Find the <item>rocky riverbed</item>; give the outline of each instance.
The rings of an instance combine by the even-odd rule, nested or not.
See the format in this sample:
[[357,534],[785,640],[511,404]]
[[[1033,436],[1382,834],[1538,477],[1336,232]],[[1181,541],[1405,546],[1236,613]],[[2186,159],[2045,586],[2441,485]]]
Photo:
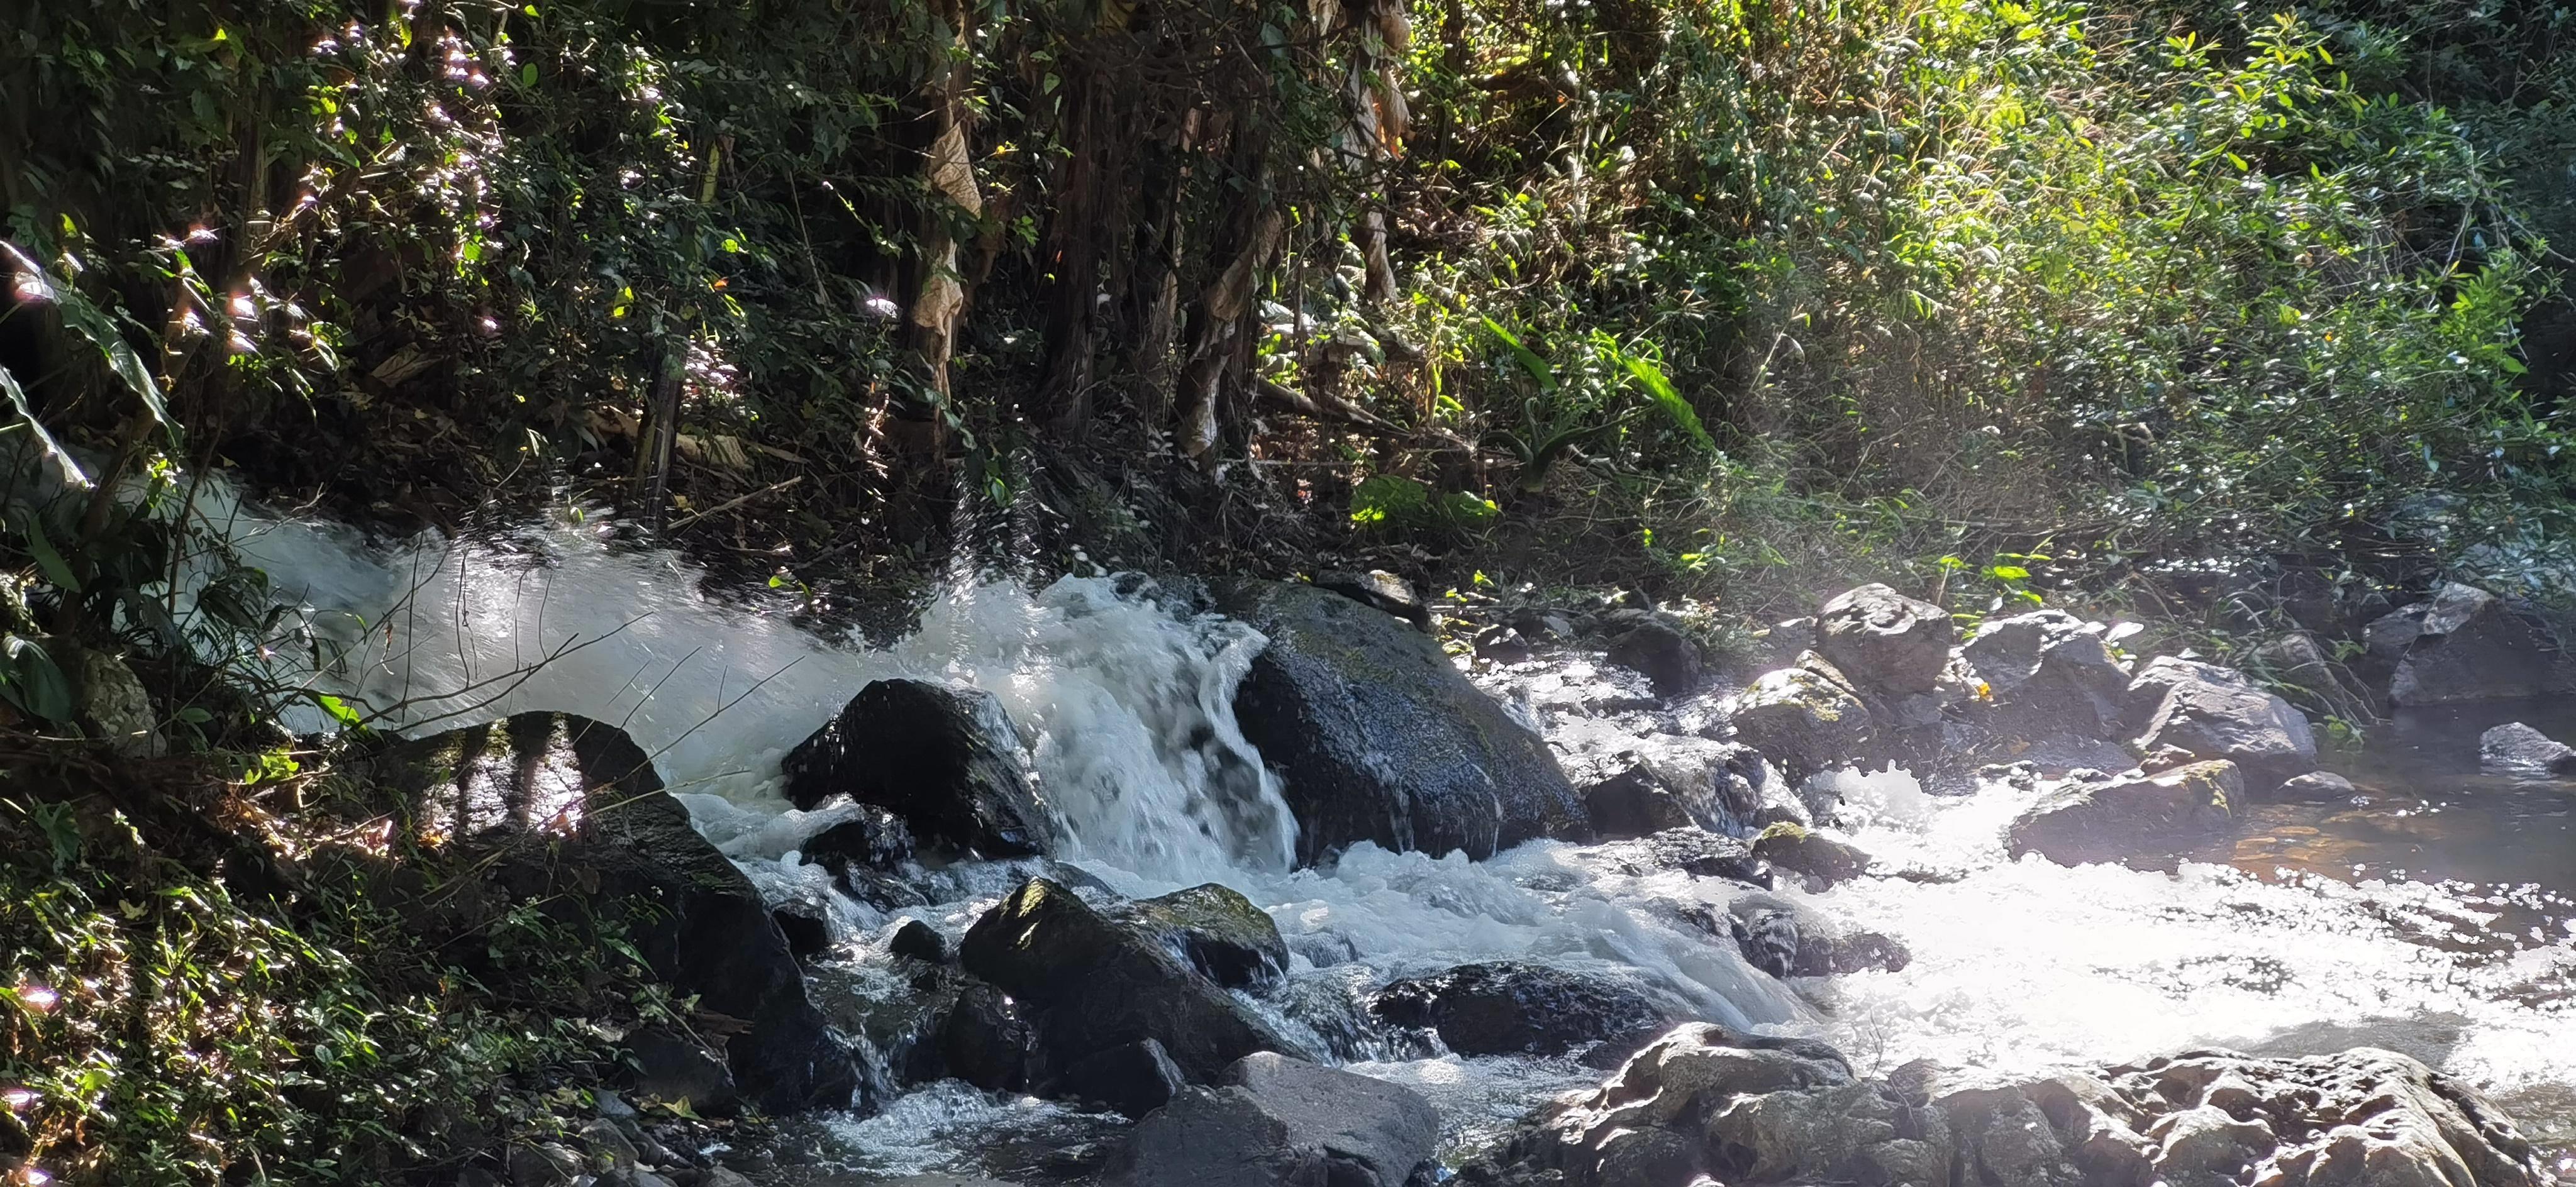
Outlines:
[[[419,738],[405,750],[462,835],[498,854],[482,903],[654,895],[669,926],[642,937],[648,958],[708,1013],[690,1033],[640,1037],[633,1095],[703,1114],[752,1104],[793,1118],[754,1145],[604,1115],[592,1149],[512,1159],[520,1181],[1023,1183],[1509,1183],[2346,1181],[2537,1185],[2567,1171],[2576,974],[2563,846],[2491,870],[2428,820],[2494,819],[2505,797],[2563,823],[2548,782],[2440,783],[2419,770],[2325,773],[2307,716],[2242,673],[2184,656],[2127,655],[2124,627],[2042,610],[1958,631],[1947,614],[1881,586],[1856,589],[1771,632],[1758,669],[1723,673],[1676,619],[1618,604],[1472,611],[1468,641],[1445,648],[1401,584],[1360,576],[1287,584],[1071,577],[1046,589],[960,585],[892,648],[842,646],[696,594],[686,569],[554,527],[434,568],[460,612],[392,640],[352,693],[466,686],[520,656],[593,635],[480,712],[549,710],[479,734]],[[2421,701],[2486,628],[2532,630],[2519,608],[2454,592],[2374,633],[2386,679]],[[605,878],[510,854],[558,853],[563,835]],[[457,706],[414,695],[424,722]]]

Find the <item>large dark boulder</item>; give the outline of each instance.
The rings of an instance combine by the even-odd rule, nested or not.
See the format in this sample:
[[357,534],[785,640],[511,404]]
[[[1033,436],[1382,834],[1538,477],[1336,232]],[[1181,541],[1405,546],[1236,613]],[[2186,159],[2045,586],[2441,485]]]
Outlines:
[[1947,663],[1957,632],[1950,614],[1938,606],[1904,596],[1882,583],[1854,588],[1827,602],[1818,615],[1819,652],[1860,686],[1875,693],[1900,695],[1933,691]]
[[1590,827],[1585,807],[1543,740],[1459,672],[1435,640],[1370,607],[1311,585],[1236,580],[1213,587],[1217,608],[1261,631],[1269,639],[1238,690],[1234,707],[1243,732],[1282,777],[1282,793],[1300,825],[1297,859],[1310,864],[1363,839],[1392,850],[1463,851],[1475,859],[1537,837],[1587,838]]
[[1210,980],[1223,987],[1265,989],[1276,985],[1289,968],[1289,950],[1270,916],[1236,890],[1212,883],[1118,905],[1107,916],[1165,948]]
[[1673,616],[1650,611],[1628,610],[1604,614],[1600,628],[1609,641],[1605,656],[1609,661],[1645,675],[1660,697],[1683,697],[1697,689],[1704,680],[1704,660],[1700,648]]
[[2144,755],[2172,746],[2201,759],[2230,761],[2242,769],[2249,790],[2261,797],[2288,780],[2317,769],[2317,745],[2306,717],[2281,697],[2259,688],[2235,670],[2162,656],[2146,666],[2126,693],[2126,708],[2133,714],[2145,712],[2132,746]]
[[1171,1104],[1147,1116],[1104,1169],[1103,1187],[1406,1187],[1432,1158],[1441,1132],[1438,1114],[1419,1094],[1397,1085],[1264,1052],[1225,1069],[1218,1089],[1185,1089]]
[[2559,624],[2531,605],[2459,583],[2442,585],[2430,601],[2402,608],[2371,622],[2364,630],[2369,658],[2388,678],[2388,697],[2396,705],[2413,706],[2576,693],[2576,658],[2568,654]]
[[2049,792],[2010,825],[2007,835],[2007,851],[2016,858],[2033,851],[2061,865],[2119,861],[2132,856],[2166,853],[2223,835],[2232,830],[2243,809],[2244,781],[2233,762],[2195,762],[2153,774],[2069,780]]
[[1774,868],[1799,874],[1821,885],[1832,885],[1860,876],[1872,863],[1872,856],[1845,840],[1820,830],[1784,821],[1768,827],[1750,843],[1751,854]]
[[1064,1070],[1094,1056],[1151,1038],[1194,1083],[1208,1083],[1232,1061],[1261,1050],[1303,1053],[1242,1004],[1148,934],[1103,915],[1061,884],[1033,878],[976,921],[958,947],[960,967],[1009,994],[1027,1012],[1049,1066]]
[[988,692],[897,678],[869,683],[832,721],[789,753],[782,763],[786,796],[799,808],[810,809],[837,794],[886,809],[902,819],[923,844],[988,858],[1042,853],[1050,841],[1050,816],[1038,797],[1026,754],[1000,702]]
[[[847,1107],[859,1083],[852,1057],[807,998],[803,973],[769,907],[744,874],[692,828],[687,810],[667,793],[644,752],[620,729],[571,715],[531,713],[392,745],[367,762],[374,779],[408,794],[415,828],[450,838],[447,881],[430,893],[414,924],[444,938],[468,942],[519,905],[532,904],[576,927],[619,924],[655,974],[708,1010],[746,1023],[725,1045],[725,1062],[746,1096],[768,1112]],[[497,964],[476,973],[506,984],[515,970]],[[457,941],[443,950],[473,953],[482,945]]]
[[1672,1013],[1634,986],[1608,977],[1537,964],[1498,962],[1462,966],[1434,976],[1392,982],[1375,996],[1371,1011],[1389,1023],[1432,1030],[1452,1052],[1464,1055],[1534,1054],[1554,1056],[1597,1041],[1629,1046],[1672,1022]]

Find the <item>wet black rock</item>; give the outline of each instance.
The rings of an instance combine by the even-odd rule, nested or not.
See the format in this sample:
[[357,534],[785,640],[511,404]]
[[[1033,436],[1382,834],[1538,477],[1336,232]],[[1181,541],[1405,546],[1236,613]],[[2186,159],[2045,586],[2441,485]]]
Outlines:
[[1120,904],[1106,915],[1183,959],[1209,980],[1222,987],[1264,989],[1275,985],[1286,974],[1290,954],[1273,920],[1243,895],[1224,885],[1211,883],[1156,897]]
[[1655,735],[1630,739],[1618,748],[1567,763],[1581,788],[1595,835],[1603,839],[1634,838],[1669,829],[1693,826],[1720,833],[1744,830],[1761,809],[1766,776],[1760,756],[1751,747],[1677,735]]
[[2512,722],[2489,729],[2481,735],[2479,749],[2481,768],[2490,774],[2522,778],[2543,779],[2576,774],[2576,749],[2549,737],[2536,728],[2522,722]]
[[1604,616],[1602,629],[1610,636],[1606,659],[1647,676],[1659,696],[1669,698],[1687,696],[1704,682],[1704,662],[1700,648],[1676,620],[1667,615],[1641,611],[1616,611]]
[[790,952],[801,958],[820,954],[829,948],[830,935],[826,908],[818,899],[800,896],[781,902],[772,909],[772,917],[786,939]]
[[1131,1118],[1139,1118],[1167,1104],[1190,1082],[1156,1040],[1145,1039],[1100,1051],[1073,1064],[1059,1078],[1054,1092],[1061,1097],[1105,1106]]
[[1818,615],[1818,652],[1860,686],[1877,693],[1900,695],[1933,691],[1947,663],[1958,632],[1949,613],[1936,605],[1907,597],[1881,583],[1851,589],[1826,603]]
[[1767,885],[1771,879],[1770,866],[1755,856],[1747,842],[1694,826],[1685,826],[1603,846],[1602,855],[1633,876],[1661,870],[1679,870],[1700,877],[1716,878],[1754,885]]
[[1431,1160],[1441,1133],[1439,1116],[1421,1095],[1397,1085],[1266,1053],[1247,1058],[1224,1070],[1219,1088],[1184,1090],[1170,1105],[1146,1117],[1104,1170],[1103,1187],[1406,1187]]
[[804,864],[818,864],[838,873],[853,865],[890,872],[912,858],[915,843],[909,827],[889,810],[872,805],[859,805],[857,815],[826,827],[806,839],[799,847]]
[[[473,954],[485,946],[471,941],[525,903],[586,931],[601,918],[624,918],[631,942],[655,974],[711,1011],[745,1021],[726,1046],[729,1068],[761,1110],[774,1113],[848,1106],[859,1085],[856,1065],[807,997],[802,969],[776,919],[746,876],[696,832],[682,803],[666,794],[645,753],[621,730],[586,718],[534,712],[388,747],[368,762],[375,779],[412,797],[412,818],[448,836],[457,872],[410,922],[454,952]],[[469,969],[488,984],[509,985],[514,969],[495,965]]]
[[1261,631],[1269,640],[1237,692],[1235,710],[1245,735],[1283,776],[1283,793],[1299,824],[1298,861],[1308,865],[1359,841],[1438,854],[1460,849],[1479,860],[1515,843],[1543,836],[1583,839],[1590,830],[1584,805],[1543,740],[1459,672],[1435,640],[1348,598],[1308,585],[1233,580],[1215,586],[1217,608]]
[[1465,965],[1435,976],[1396,981],[1378,992],[1371,1009],[1387,1023],[1433,1030],[1450,1050],[1462,1055],[1561,1054],[1597,1041],[1624,1048],[1670,1022],[1672,1013],[1634,986],[1608,976],[1519,962]]
[[2256,687],[2239,671],[2170,657],[2158,657],[2141,671],[2125,695],[2124,712],[2139,731],[2132,744],[2139,753],[2150,753],[2171,745],[2202,759],[2231,761],[2242,771],[2248,790],[2263,798],[2283,782],[2317,769],[2316,742],[2306,717],[2280,697]]
[[1317,574],[1312,581],[1315,586],[1373,607],[1413,625],[1417,630],[1430,631],[1432,624],[1430,608],[1407,581],[1397,575],[1380,570],[1366,572],[1332,571]]
[[735,1080],[725,1062],[694,1037],[657,1027],[646,1027],[628,1036],[624,1043],[635,1060],[630,1087],[638,1098],[680,1105],[701,1116],[729,1116],[738,1108],[740,1099]]
[[2124,777],[2071,778],[2046,794],[2011,824],[2007,836],[2008,851],[2016,858],[2033,851],[2061,865],[2119,861],[2143,854],[2164,854],[2223,835],[2233,829],[2244,805],[2244,780],[2233,762],[2196,762],[2162,772]]
[[1302,1052],[1229,994],[1159,943],[1104,916],[1061,885],[1034,878],[976,921],[959,946],[960,966],[1009,994],[1025,1008],[1050,1066],[1069,1067],[1095,1054],[1149,1038],[1157,1041],[1193,1082],[1206,1083],[1235,1059],[1256,1051]]
[[936,1059],[916,1072],[917,1079],[952,1077],[988,1091],[1022,1092],[1032,1085],[1040,1058],[1038,1028],[1010,995],[989,983],[964,977],[940,1022],[934,1043],[924,1053]]
[[1777,869],[1795,872],[1824,885],[1836,884],[1863,874],[1873,862],[1871,856],[1851,843],[1822,831],[1790,823],[1780,823],[1767,827],[1750,845],[1751,854]]
[[924,845],[989,858],[1038,854],[1047,847],[1049,822],[1018,736],[999,703],[990,693],[914,680],[878,680],[863,688],[835,719],[797,747],[782,762],[787,797],[807,810],[838,794],[891,811]]
[[1738,738],[1776,765],[1791,784],[1850,761],[1868,749],[1873,725],[1872,712],[1838,672],[1815,653],[1807,653],[1792,667],[1765,673],[1738,697],[1729,719]]
[[2389,700],[2398,705],[2426,705],[2576,693],[2576,658],[2567,653],[2562,625],[2533,605],[2454,582],[2441,587],[2429,601],[2397,610],[2369,623],[2364,632],[2370,660],[2387,675]]
[[1776,977],[1826,977],[1872,970],[1900,971],[1910,963],[1910,954],[1900,942],[1877,932],[1847,932],[1820,911],[1779,895],[1758,891],[1738,895],[1722,910],[1702,905],[1685,911],[1685,918],[1713,937],[1732,940],[1748,963]]
[[945,942],[937,931],[919,919],[906,919],[889,939],[889,954],[934,964],[944,963],[947,955]]

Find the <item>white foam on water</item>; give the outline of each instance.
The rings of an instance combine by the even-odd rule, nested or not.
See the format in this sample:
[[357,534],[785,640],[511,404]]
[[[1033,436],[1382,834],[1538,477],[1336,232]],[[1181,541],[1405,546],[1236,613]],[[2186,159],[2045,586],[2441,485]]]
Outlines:
[[2564,1002],[2525,1004],[2523,986],[2571,985],[2576,943],[2563,936],[2502,959],[2466,950],[2493,915],[2459,889],[2408,883],[2262,880],[2230,867],[2186,862],[2173,875],[2108,865],[2061,867],[2035,856],[2009,861],[2001,845],[2004,827],[2037,793],[1996,784],[1960,801],[1927,800],[1909,813],[1877,813],[1853,838],[1885,864],[1946,871],[1937,882],[1865,877],[1808,900],[1846,925],[1881,931],[1902,941],[1914,956],[1906,970],[1841,977],[1824,988],[1835,1011],[1826,1033],[1861,1065],[1887,1069],[1919,1057],[2005,1076],[2141,1058],[2209,1045],[2303,1053],[2368,1044],[2394,1047],[2501,1091],[2567,1080],[2576,1043],[2576,1014]]

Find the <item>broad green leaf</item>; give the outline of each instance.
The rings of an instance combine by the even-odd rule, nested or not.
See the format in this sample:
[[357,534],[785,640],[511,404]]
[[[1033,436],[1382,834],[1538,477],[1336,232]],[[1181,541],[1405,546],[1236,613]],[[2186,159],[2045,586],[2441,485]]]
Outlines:
[[1544,393],[1553,394],[1558,390],[1558,384],[1553,368],[1540,356],[1523,344],[1521,340],[1488,315],[1481,319],[1485,328],[1504,344],[1530,374]]
[[44,532],[40,518],[31,515],[23,524],[29,551],[48,582],[68,593],[78,594],[81,590],[81,584],[65,560]]
[[36,417],[22,388],[5,367],[0,367],[0,394],[5,394],[15,411],[34,437],[45,458],[55,464],[65,485],[77,489],[87,489],[92,486],[91,480],[72,457],[51,435]]
[[1658,366],[1646,359],[1622,352],[1616,355],[1624,368],[1644,386],[1651,400],[1702,450],[1714,451],[1716,446],[1688,401],[1681,396]]
[[23,711],[50,721],[67,722],[74,716],[74,708],[69,683],[58,665],[36,640],[14,635],[0,636],[0,674],[5,674],[5,680],[0,680],[0,693]]
[[[174,445],[178,442],[178,426],[170,416],[162,393],[140,355],[127,343],[107,315],[74,288],[56,288],[50,294],[66,325],[100,350],[114,372],[139,396],[156,422],[166,428]],[[44,270],[13,244],[0,243],[0,247],[27,273],[41,277]],[[24,410],[24,400],[13,394],[13,400]]]

